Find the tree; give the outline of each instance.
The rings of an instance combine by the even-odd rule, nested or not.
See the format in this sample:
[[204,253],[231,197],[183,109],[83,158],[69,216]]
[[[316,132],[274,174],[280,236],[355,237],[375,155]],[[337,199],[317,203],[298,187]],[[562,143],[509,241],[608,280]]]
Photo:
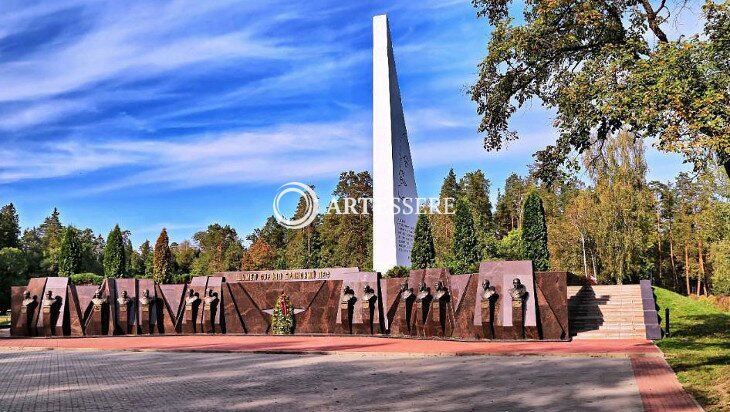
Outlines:
[[476,271],[480,258],[479,249],[472,216],[466,201],[461,199],[456,202],[454,217],[454,234],[452,250],[453,260],[453,268],[456,274],[468,273]]
[[39,226],[39,232],[42,243],[42,259],[40,265],[47,276],[56,276],[58,273],[58,261],[60,250],[60,246],[63,235],[63,227],[60,221],[60,214],[55,207],[52,214],[46,218],[43,223]]
[[0,208],[0,249],[8,247],[9,248],[18,248],[20,243],[20,232],[19,217],[13,204],[10,203]]
[[114,229],[109,233],[104,251],[103,263],[104,267],[104,276],[108,278],[121,278],[125,277],[126,273],[124,245],[124,241],[122,233],[118,225],[115,225]]
[[597,247],[599,264],[605,281],[620,283],[630,280],[649,279],[655,270],[650,256],[655,247],[652,237],[654,216],[652,209],[652,196],[646,181],[647,166],[645,161],[643,141],[634,139],[629,133],[622,133],[611,137],[598,153],[588,149],[584,155],[585,166],[595,186],[596,207],[593,212],[596,223],[594,234]]
[[411,264],[414,269],[422,269],[435,266],[435,251],[431,227],[427,214],[423,214],[419,214],[414,233],[414,241],[411,253]]
[[437,264],[442,265],[446,265],[452,258],[451,254],[454,234],[454,218],[453,214],[456,200],[462,197],[462,190],[458,183],[454,170],[450,169],[443,181],[440,191],[438,208],[440,213],[434,213],[429,215],[435,247]]
[[66,228],[60,247],[59,260],[59,276],[67,277],[80,272],[82,261],[82,251],[77,229],[70,226]]
[[275,258],[275,254],[266,242],[262,238],[258,238],[251,246],[249,249],[244,252],[241,262],[241,270],[247,271],[252,270],[262,270],[271,269]]
[[5,292],[0,294],[0,310],[6,310],[10,308],[10,295],[9,291],[11,286],[24,285],[27,278],[25,274],[27,270],[27,263],[23,251],[17,248],[7,248],[0,248],[0,290]]
[[169,240],[166,228],[163,228],[156,242],[153,257],[153,278],[158,284],[169,283],[171,279],[173,270],[172,254],[169,245]]
[[201,276],[209,276],[216,272],[235,270],[239,268],[243,249],[236,231],[228,225],[213,224],[208,226],[207,230],[195,233],[193,237],[197,247],[201,250],[197,258],[192,266],[192,273]]
[[[486,17],[493,29],[486,58],[481,62],[479,78],[469,91],[482,119],[478,131],[486,133],[485,146],[488,150],[498,150],[518,136],[509,126],[509,119],[516,110],[536,98],[558,113],[554,123],[560,132],[557,142],[536,154],[539,178],[550,181],[573,149],[581,152],[591,146],[599,146],[617,131],[630,130],[638,138],[657,137],[659,149],[680,153],[698,169],[703,169],[714,152],[730,171],[730,80],[730,17],[730,4],[705,1],[704,12],[706,20],[703,33],[671,39],[665,31],[670,24],[670,5],[665,1],[530,1],[519,7],[506,0],[474,0],[479,16]],[[680,14],[684,5],[676,8]]]
[[176,270],[178,274],[186,274],[191,272],[193,264],[198,255],[199,250],[192,245],[190,241],[184,240],[174,248],[170,248],[173,254],[173,259],[175,263]]
[[496,209],[494,218],[495,222],[495,228],[498,236],[501,237],[515,229],[521,227],[521,215],[524,196],[527,191],[527,181],[513,172],[506,180],[503,193],[498,194]]
[[[322,244],[320,251],[320,265],[327,266],[358,267],[362,269],[372,268],[372,243],[373,221],[372,214],[369,207],[358,200],[348,213],[338,214],[334,210],[324,215],[319,233]],[[340,174],[338,183],[332,194],[337,203],[337,208],[343,213],[346,209],[345,199],[370,199],[373,195],[373,184],[371,174],[366,171],[360,172],[348,171]]]
[[460,185],[463,195],[469,207],[474,219],[475,227],[480,237],[490,232],[493,225],[492,206],[489,198],[490,188],[490,182],[481,170],[466,173],[462,178]]
[[[320,235],[321,218],[317,216],[314,221],[305,227],[298,229],[291,229],[287,231],[285,239],[287,246],[284,255],[287,267],[292,268],[312,268],[317,267],[320,260],[320,254],[322,246]],[[301,196],[298,202],[293,219],[301,219],[307,211],[307,200],[305,196]],[[272,253],[277,253],[276,249],[266,242],[272,249]],[[272,239],[276,241],[279,239]]]
[[527,195],[523,208],[522,221],[522,237],[526,260],[532,260],[535,271],[547,271],[549,267],[548,235],[547,228],[542,200],[536,190],[531,190]]

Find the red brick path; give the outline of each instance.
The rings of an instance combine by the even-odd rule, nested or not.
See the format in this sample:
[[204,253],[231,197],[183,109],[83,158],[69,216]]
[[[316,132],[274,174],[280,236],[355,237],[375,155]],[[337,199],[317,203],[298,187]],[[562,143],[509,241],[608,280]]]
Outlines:
[[663,358],[636,357],[631,359],[635,377],[641,396],[645,411],[649,412],[656,411],[696,411],[701,410],[691,396],[684,391],[671,368]]

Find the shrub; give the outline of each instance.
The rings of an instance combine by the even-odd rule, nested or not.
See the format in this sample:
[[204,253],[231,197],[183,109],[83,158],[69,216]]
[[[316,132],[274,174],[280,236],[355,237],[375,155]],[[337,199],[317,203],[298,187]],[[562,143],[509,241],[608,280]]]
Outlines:
[[531,260],[536,271],[547,271],[549,266],[549,256],[547,236],[547,228],[545,218],[545,213],[542,200],[536,190],[532,189],[528,194],[523,206],[522,225],[522,237],[526,259]]
[[189,283],[194,276],[195,278],[195,274],[189,273],[185,274],[179,274],[173,275],[170,281],[170,283],[175,284],[180,284]]
[[79,274],[74,274],[69,277],[70,282],[75,285],[100,285],[103,281],[104,277],[93,273],[77,273]]
[[402,266],[394,266],[394,267],[388,270],[383,276],[385,278],[403,278],[408,277],[410,273],[410,269],[408,267]]
[[421,269],[435,266],[435,250],[431,226],[427,214],[419,214],[415,230],[414,241],[411,254],[411,264],[414,269]]

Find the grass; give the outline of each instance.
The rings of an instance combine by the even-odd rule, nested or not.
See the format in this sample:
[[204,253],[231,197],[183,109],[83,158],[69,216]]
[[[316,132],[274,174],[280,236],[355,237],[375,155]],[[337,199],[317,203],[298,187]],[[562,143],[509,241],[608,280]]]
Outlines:
[[[730,313],[722,311],[706,301],[698,301],[661,288],[654,288],[660,315],[663,319],[665,307],[670,309],[670,328],[671,336],[657,342],[684,387],[709,411],[730,411]],[[661,325],[664,327],[664,318]]]

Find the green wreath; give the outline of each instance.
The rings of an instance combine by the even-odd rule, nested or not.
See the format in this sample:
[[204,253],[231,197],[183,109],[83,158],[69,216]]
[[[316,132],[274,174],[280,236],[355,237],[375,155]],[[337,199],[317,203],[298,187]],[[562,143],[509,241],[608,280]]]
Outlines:
[[284,292],[277,299],[273,312],[272,329],[273,334],[278,335],[289,335],[293,334],[294,328],[294,309],[288,297]]

